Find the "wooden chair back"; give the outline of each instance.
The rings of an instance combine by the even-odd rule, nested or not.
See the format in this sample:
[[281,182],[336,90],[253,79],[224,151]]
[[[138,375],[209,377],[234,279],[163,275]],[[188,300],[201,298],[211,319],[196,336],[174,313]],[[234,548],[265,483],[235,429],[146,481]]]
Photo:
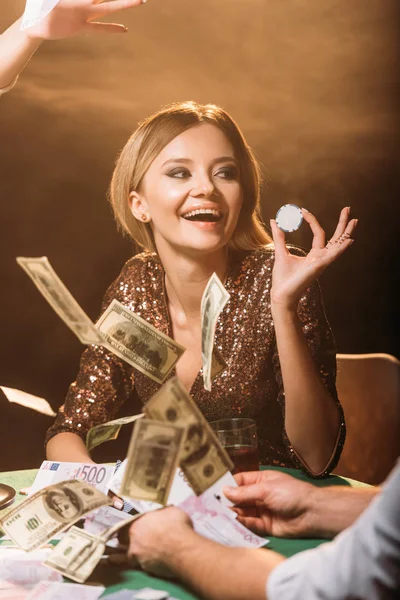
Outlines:
[[382,483],[394,465],[400,453],[400,361],[388,354],[376,353],[372,354],[337,354],[337,391],[344,410],[347,428],[347,436],[342,455],[335,473],[376,485]]

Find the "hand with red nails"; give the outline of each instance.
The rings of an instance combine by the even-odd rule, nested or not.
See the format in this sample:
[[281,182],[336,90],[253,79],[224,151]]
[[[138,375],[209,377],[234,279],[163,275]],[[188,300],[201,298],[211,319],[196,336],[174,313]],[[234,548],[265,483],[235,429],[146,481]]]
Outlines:
[[337,227],[331,239],[326,244],[326,237],[325,232],[314,215],[305,209],[302,210],[304,220],[309,224],[313,234],[312,248],[306,256],[297,256],[290,253],[285,243],[285,233],[277,225],[274,219],[270,221],[275,250],[275,261],[272,278],[271,299],[271,304],[295,310],[300,297],[313,281],[319,277],[327,267],[341,256],[353,243],[352,235],[358,223],[357,219],[349,220],[350,208],[346,207],[341,212]]

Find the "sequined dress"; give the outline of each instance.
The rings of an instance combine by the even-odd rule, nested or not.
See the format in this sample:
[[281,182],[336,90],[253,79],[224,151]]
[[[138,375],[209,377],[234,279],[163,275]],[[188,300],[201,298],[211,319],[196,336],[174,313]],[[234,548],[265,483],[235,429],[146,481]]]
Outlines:
[[[201,369],[193,383],[190,393],[208,421],[233,417],[248,417],[257,421],[260,458],[262,464],[300,468],[311,474],[290,445],[284,429],[284,392],[270,306],[270,291],[274,252],[269,248],[252,252],[231,255],[225,286],[231,297],[218,319],[214,343],[227,364],[226,370],[214,379],[211,393],[204,389]],[[65,402],[61,407],[54,423],[47,432],[46,442],[57,433],[68,432],[78,433],[84,440],[88,430],[93,426],[113,419],[120,408],[131,396],[134,390],[144,405],[161,386],[103,347],[90,345],[83,353],[77,380],[70,386]],[[142,253],[128,260],[118,277],[107,290],[103,301],[102,310],[115,298],[168,336],[172,337],[164,280],[164,270],[157,254]],[[336,358],[334,340],[325,313],[317,281],[307,291],[299,302],[298,314],[315,363],[329,392],[337,401],[341,414],[341,427],[334,453],[322,476],[331,471],[339,460],[345,437],[345,425],[335,386],[336,370]]]

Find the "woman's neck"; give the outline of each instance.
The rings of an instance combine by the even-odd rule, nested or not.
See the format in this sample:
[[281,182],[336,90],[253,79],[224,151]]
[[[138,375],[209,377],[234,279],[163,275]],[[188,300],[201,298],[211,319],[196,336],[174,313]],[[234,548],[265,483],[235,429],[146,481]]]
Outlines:
[[200,314],[201,300],[204,290],[211,275],[215,272],[223,283],[225,279],[228,266],[228,259],[227,246],[211,254],[196,256],[183,255],[170,249],[159,251],[159,255],[165,271],[165,285],[170,309],[183,327],[188,321],[198,319]]

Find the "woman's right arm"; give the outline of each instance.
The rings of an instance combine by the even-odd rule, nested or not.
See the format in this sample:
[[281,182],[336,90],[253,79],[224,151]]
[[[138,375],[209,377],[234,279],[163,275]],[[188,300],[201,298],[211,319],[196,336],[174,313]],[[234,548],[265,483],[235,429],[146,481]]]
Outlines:
[[90,455],[85,446],[86,435],[90,428],[114,419],[119,409],[131,395],[134,383],[133,368],[106,348],[99,346],[89,346],[82,354],[79,372],[76,381],[72,383],[68,391],[65,402],[60,408],[54,423],[47,432],[46,439],[46,453],[48,460],[78,462],[91,462]]
[[29,60],[44,40],[55,40],[67,38],[84,33],[100,32],[113,33],[123,33],[128,30],[122,24],[98,22],[92,20],[105,17],[119,10],[129,8],[143,4],[147,0],[114,0],[105,3],[101,0],[60,0],[50,13],[37,24],[21,31],[22,16],[0,36],[0,94],[10,89]]
[[[93,462],[85,444],[86,435],[91,427],[102,424],[114,419],[119,409],[131,396],[134,385],[134,368],[103,346],[89,345],[82,354],[79,371],[75,382],[70,385],[64,404],[60,408],[54,423],[48,430],[46,436],[46,455],[48,460],[57,461],[82,462]],[[102,303],[101,310],[102,314],[114,298],[123,302],[120,292],[121,286],[125,289],[126,283],[132,280],[135,271],[131,269],[129,260],[115,281],[110,285],[105,294]],[[133,284],[132,290],[136,289]]]
[[94,462],[91,458],[86,446],[81,437],[77,434],[69,432],[66,432],[57,434],[52,438],[49,441],[46,448],[46,454],[47,460],[54,461],[61,461],[85,463],[90,463]]

